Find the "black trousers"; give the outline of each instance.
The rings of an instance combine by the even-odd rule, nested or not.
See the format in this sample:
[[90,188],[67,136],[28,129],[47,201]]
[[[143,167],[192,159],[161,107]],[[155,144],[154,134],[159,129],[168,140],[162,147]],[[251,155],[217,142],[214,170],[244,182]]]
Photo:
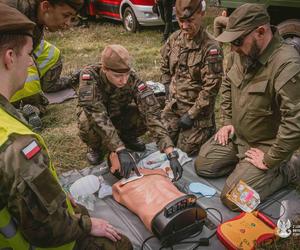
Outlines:
[[173,31],[172,16],[173,8],[174,4],[174,0],[159,0],[158,3],[158,5],[161,16],[162,19],[165,24],[164,35],[164,40],[166,40]]

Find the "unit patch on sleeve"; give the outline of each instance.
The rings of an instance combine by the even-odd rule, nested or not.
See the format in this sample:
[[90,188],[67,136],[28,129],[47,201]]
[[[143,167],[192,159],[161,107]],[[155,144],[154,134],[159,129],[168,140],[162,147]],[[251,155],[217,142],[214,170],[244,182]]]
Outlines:
[[39,152],[40,152],[41,148],[36,141],[37,140],[34,140],[24,148],[21,150],[23,155],[24,155],[27,160],[29,160]]

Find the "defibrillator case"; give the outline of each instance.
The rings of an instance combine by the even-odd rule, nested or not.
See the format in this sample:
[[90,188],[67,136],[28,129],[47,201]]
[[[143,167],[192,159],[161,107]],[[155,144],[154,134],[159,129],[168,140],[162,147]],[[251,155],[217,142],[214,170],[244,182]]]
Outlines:
[[251,213],[243,212],[237,216],[219,225],[217,229],[217,236],[222,243],[227,249],[234,250],[241,249],[246,250],[255,249],[255,245],[256,246],[262,243],[269,243],[276,239],[276,232],[277,228],[275,224],[266,216],[262,212],[255,211]]

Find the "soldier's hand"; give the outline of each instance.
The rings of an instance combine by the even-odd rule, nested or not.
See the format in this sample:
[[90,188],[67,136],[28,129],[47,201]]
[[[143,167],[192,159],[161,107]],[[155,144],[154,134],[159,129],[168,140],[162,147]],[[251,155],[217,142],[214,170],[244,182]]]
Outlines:
[[126,148],[117,151],[117,153],[120,163],[121,167],[120,174],[125,178],[129,178],[131,171],[134,170],[138,176],[140,175],[137,169],[136,163],[134,158]]
[[173,172],[174,178],[172,181],[176,181],[180,179],[182,177],[183,169],[177,158],[174,157],[169,160],[170,162],[170,166]]
[[121,240],[121,236],[119,234],[118,230],[113,227],[108,221],[98,218],[91,218],[91,221],[92,225],[90,235],[98,237],[105,237],[115,242],[118,240]]
[[223,127],[219,129],[219,131],[215,134],[214,139],[216,141],[220,144],[224,146],[227,145],[229,140],[230,136],[233,136],[234,132],[234,127],[231,125],[226,125],[228,126],[223,126]]
[[185,113],[187,114],[185,114],[182,116],[181,117],[178,123],[179,127],[183,129],[184,130],[192,128],[194,121],[190,118],[189,114]]
[[264,163],[263,161],[264,157],[264,152],[259,149],[255,148],[252,148],[245,153],[246,157],[245,160],[249,162],[255,166],[256,167],[262,170],[268,170],[268,168]]

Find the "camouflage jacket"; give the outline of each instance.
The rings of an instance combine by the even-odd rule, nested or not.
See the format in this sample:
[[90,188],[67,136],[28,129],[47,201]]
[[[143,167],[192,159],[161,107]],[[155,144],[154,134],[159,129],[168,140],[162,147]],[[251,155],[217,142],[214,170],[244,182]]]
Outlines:
[[37,25],[34,30],[33,35],[33,47],[34,49],[39,45],[41,40],[42,40],[44,33],[43,34],[44,26],[39,24],[37,15],[39,0],[0,0],[1,3],[5,3],[17,9],[26,16],[32,21],[36,23]]
[[[62,245],[75,240],[80,239],[88,235],[91,229],[91,219],[87,216],[82,216],[80,219],[69,214],[66,207],[66,197],[59,184],[53,177],[48,167],[49,161],[49,157],[47,153],[43,148],[30,159],[25,158],[22,150],[32,143],[35,138],[30,135],[19,135],[13,134],[0,148],[0,209],[6,206],[10,213],[17,223],[24,237],[33,245],[43,247],[52,247]],[[23,118],[17,111],[4,97],[0,95],[0,107],[25,125],[27,125]]]
[[224,125],[234,125],[236,137],[241,143],[245,142],[251,147],[259,148],[265,152],[264,161],[270,168],[276,166],[282,161],[288,158],[300,145],[300,93],[299,89],[300,79],[300,58],[298,53],[292,46],[288,45],[283,41],[278,32],[275,32],[273,38],[255,63],[248,67],[245,58],[234,52],[229,54],[225,77],[222,83],[221,90],[221,110]]
[[187,40],[184,35],[180,30],[172,34],[161,50],[162,59],[161,64],[161,82],[166,85],[170,85],[170,96],[168,100],[176,102],[178,113],[181,115],[187,112],[191,118],[210,121],[214,113],[214,106],[216,97],[218,93],[221,82],[223,71],[222,63],[223,59],[222,52],[217,42],[202,28],[193,40]]
[[90,123],[96,125],[94,127],[104,141],[102,142],[107,146],[110,151],[114,151],[119,147],[124,145],[119,136],[116,129],[113,125],[111,118],[122,115],[122,109],[134,101],[139,109],[141,115],[145,120],[147,127],[156,141],[161,151],[163,151],[166,147],[173,146],[172,142],[165,127],[160,119],[160,106],[154,95],[152,90],[136,76],[134,72],[131,72],[127,84],[121,88],[117,88],[109,82],[101,69],[101,65],[91,65],[84,68],[81,72],[79,90],[79,111],[84,110]]

